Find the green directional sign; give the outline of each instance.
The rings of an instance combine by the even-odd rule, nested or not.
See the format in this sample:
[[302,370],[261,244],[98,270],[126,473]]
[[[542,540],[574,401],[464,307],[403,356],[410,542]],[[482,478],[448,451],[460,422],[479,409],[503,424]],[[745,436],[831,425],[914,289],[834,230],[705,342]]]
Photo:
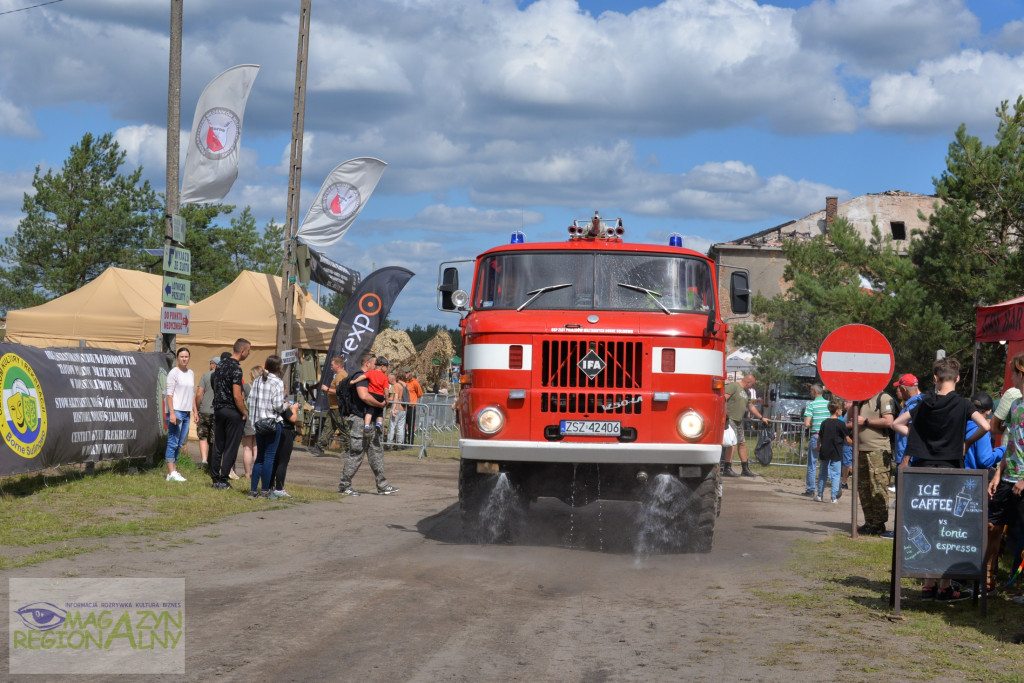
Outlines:
[[190,281],[166,275],[163,276],[162,298],[163,303],[174,304],[180,306],[187,306],[190,302]]
[[184,275],[190,275],[191,265],[191,255],[189,250],[182,247],[172,246],[164,244],[164,252],[163,267],[164,271],[168,271]]

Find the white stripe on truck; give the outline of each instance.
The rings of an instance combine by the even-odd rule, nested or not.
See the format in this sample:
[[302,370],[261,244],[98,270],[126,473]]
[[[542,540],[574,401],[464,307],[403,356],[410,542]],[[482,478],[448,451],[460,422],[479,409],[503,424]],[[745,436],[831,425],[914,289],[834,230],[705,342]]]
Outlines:
[[[680,348],[675,348],[675,367],[669,372],[683,374],[704,375],[722,377],[724,373],[724,355],[722,351],[716,350]],[[662,373],[662,352],[667,348],[674,347],[654,347],[652,354],[652,373]]]
[[[463,366],[465,370],[509,370],[509,350],[512,345],[508,344],[477,344],[464,346],[464,361]],[[529,371],[532,367],[532,345],[526,344],[519,344],[523,349],[523,363],[522,370]]]

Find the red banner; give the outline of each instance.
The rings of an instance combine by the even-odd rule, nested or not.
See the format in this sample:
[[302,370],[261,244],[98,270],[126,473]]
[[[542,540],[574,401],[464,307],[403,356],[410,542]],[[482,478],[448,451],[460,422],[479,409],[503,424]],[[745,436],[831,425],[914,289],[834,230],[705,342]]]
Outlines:
[[1024,341],[1024,296],[1020,299],[1016,299],[993,306],[985,307],[978,307],[976,311],[977,321],[975,338],[977,342]]

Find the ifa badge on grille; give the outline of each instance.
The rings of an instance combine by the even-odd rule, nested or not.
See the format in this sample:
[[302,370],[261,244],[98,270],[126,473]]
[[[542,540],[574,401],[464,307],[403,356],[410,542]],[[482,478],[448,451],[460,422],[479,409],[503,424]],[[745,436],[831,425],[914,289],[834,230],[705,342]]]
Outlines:
[[606,363],[591,349],[576,365],[588,378],[592,380],[605,369]]

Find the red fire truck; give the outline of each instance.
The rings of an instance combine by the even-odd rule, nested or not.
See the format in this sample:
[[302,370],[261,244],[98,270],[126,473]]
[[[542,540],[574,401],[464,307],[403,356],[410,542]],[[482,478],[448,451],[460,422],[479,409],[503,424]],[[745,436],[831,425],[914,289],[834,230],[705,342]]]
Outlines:
[[[457,261],[440,264],[438,308],[462,314],[463,368],[460,396],[460,504],[466,533],[476,538],[482,509],[496,476],[503,474],[523,505],[547,496],[578,506],[598,500],[642,500],[656,481],[670,477],[674,487],[673,521],[689,547],[709,551],[721,492],[719,466],[723,433],[726,326],[719,307],[715,270],[709,257],[682,247],[681,236],[672,235],[668,245],[636,245],[625,241],[621,219],[605,220],[596,214],[592,219],[572,222],[568,242],[529,244],[516,232],[509,244],[490,249],[476,258],[471,295],[459,287]],[[749,306],[748,273],[738,270],[729,277],[732,312],[745,315]]]

